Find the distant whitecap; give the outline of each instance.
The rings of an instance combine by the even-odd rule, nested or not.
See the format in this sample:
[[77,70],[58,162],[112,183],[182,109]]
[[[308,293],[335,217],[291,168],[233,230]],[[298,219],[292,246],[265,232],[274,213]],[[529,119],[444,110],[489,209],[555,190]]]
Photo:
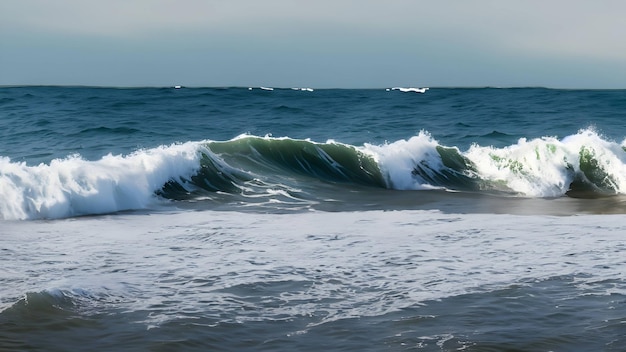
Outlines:
[[[424,93],[428,90],[430,89],[426,87],[421,88],[409,87],[410,88],[400,87],[394,87],[390,89],[393,90],[398,90],[402,92],[407,92]],[[389,91],[389,89],[386,90]]]

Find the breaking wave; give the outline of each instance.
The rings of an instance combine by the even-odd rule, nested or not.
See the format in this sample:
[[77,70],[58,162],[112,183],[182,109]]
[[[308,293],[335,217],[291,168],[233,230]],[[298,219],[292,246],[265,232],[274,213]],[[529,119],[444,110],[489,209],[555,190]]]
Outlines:
[[34,166],[0,157],[0,220],[58,218],[156,207],[165,202],[186,200],[197,201],[211,201],[217,195],[229,197],[243,206],[259,199],[270,202],[306,204],[320,200],[319,190],[330,188],[334,193],[349,192],[355,187],[403,190],[424,190],[439,189],[464,192],[485,192],[493,195],[548,198],[566,196],[589,198],[626,193],[626,153],[622,144],[606,140],[590,128],[562,139],[547,137],[529,140],[522,138],[517,143],[501,148],[474,144],[465,152],[454,146],[443,146],[426,131],[411,138],[381,145],[356,146],[330,141],[323,143],[304,140],[243,135],[228,141],[199,141],[141,150],[128,155],[107,155],[98,160],[89,161],[75,155]]

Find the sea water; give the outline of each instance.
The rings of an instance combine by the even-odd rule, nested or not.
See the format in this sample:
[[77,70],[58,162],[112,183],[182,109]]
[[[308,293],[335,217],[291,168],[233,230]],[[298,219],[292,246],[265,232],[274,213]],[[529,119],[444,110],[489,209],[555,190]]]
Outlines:
[[586,90],[457,88],[342,90],[333,89],[185,88],[3,87],[0,93],[0,349],[5,350],[350,350],[495,350],[623,350],[626,343],[626,198],[625,141],[626,90]]

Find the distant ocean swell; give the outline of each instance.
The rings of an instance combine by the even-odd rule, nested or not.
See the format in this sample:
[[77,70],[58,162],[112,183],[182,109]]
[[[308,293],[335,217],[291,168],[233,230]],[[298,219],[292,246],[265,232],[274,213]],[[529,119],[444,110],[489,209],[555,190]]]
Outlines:
[[518,143],[501,148],[473,145],[466,151],[440,144],[426,131],[411,138],[381,145],[352,146],[332,141],[321,143],[304,140],[243,135],[228,141],[210,141],[190,142],[137,151],[129,155],[106,155],[99,160],[87,161],[76,155],[35,166],[0,157],[0,220],[59,218],[149,208],[170,200],[211,201],[216,194],[233,196],[232,200],[244,205],[258,201],[281,203],[303,203],[320,201],[316,190],[321,187],[332,187],[334,192],[346,192],[351,186],[411,190],[443,189],[453,191],[487,192],[494,195],[532,197],[596,197],[626,193],[626,155],[624,145],[604,139],[590,128],[560,140],[550,137],[529,140],[520,139]]

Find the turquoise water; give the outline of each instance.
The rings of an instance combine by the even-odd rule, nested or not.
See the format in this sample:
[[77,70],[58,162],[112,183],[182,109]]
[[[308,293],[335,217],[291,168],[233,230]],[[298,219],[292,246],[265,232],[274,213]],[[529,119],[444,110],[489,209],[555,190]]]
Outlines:
[[323,90],[240,88],[180,88],[2,87],[0,91],[0,256],[0,349],[15,350],[376,350],[621,350],[626,335],[624,214],[626,210],[626,90],[558,90],[538,88],[432,88],[422,93],[397,89]]

